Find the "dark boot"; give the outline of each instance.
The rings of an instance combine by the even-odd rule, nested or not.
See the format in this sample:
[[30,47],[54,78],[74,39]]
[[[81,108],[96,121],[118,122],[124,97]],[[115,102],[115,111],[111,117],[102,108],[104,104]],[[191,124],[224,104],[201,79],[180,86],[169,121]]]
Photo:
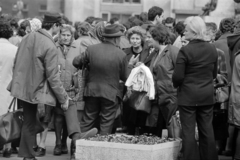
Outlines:
[[[74,140],[74,138],[71,142],[70,151],[70,160],[76,160],[75,157],[76,145],[76,141],[77,139]],[[80,136],[79,135],[79,137],[80,137]]]

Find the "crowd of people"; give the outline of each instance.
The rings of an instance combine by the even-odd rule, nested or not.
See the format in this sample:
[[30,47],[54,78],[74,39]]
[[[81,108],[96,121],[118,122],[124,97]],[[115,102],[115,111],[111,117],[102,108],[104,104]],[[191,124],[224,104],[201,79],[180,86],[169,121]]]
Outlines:
[[[162,137],[162,129],[167,129],[169,138],[181,138],[183,143],[181,151],[183,160],[217,160],[219,155],[232,156],[234,160],[240,160],[240,89],[239,85],[240,79],[240,20],[232,18],[223,18],[218,27],[214,22],[206,22],[199,16],[188,17],[184,20],[176,20],[170,17],[164,18],[164,10],[157,6],[152,6],[148,12],[130,17],[125,23],[120,23],[118,18],[114,17],[108,22],[96,17],[89,17],[83,22],[77,22],[73,25],[65,16],[58,13],[46,13],[43,17],[29,18],[20,20],[3,13],[0,18],[0,98],[1,102],[0,111],[0,116],[6,113],[13,97],[17,99],[17,108],[23,110],[23,122],[20,139],[7,144],[0,144],[0,151],[4,157],[11,157],[11,154],[17,154],[25,160],[33,160],[46,154],[45,142],[49,128],[53,128],[56,136],[54,155],[68,154],[67,138],[71,138],[70,153],[70,159],[75,160],[76,140],[91,137],[97,134],[106,135],[121,132],[131,135],[147,134]],[[147,102],[143,104],[143,109],[137,109],[133,107],[130,97],[135,94],[137,98],[143,95],[149,98]],[[173,118],[176,114],[180,114],[181,134],[174,134],[175,129],[169,129],[173,122]],[[40,139],[37,144],[37,136],[40,132]]]

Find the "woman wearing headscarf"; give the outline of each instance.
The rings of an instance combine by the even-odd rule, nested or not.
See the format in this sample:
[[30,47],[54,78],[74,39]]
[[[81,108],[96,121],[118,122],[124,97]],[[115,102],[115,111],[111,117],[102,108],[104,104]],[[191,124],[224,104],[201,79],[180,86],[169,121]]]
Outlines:
[[[73,27],[69,25],[63,24],[60,30],[58,42],[57,41],[56,45],[59,51],[58,57],[59,61],[59,68],[60,78],[66,91],[67,91],[68,95],[72,100],[69,103],[69,107],[67,111],[65,113],[61,108],[61,107],[59,103],[57,105],[54,109],[54,125],[56,137],[56,142],[55,147],[53,153],[55,155],[67,154],[68,152],[67,143],[67,139],[68,131],[71,130],[74,125],[74,123],[72,127],[69,122],[73,122],[77,121],[78,123],[77,112],[77,102],[73,101],[78,91],[77,88],[76,81],[74,78],[75,73],[76,75],[77,70],[72,64],[73,59],[80,54],[80,50],[79,43],[78,45],[74,39],[74,29]],[[72,146],[71,145],[71,150],[73,150]],[[71,154],[72,156],[72,151]]]
[[[218,158],[215,143],[213,128],[212,124],[214,103],[214,86],[213,81],[217,75],[217,70],[218,54],[215,46],[205,41],[205,37],[206,27],[205,23],[201,17],[195,16],[197,17],[188,17],[185,21],[186,26],[184,34],[186,39],[190,42],[185,46],[180,49],[177,59],[176,65],[172,79],[173,81],[174,87],[178,89],[178,105],[180,113],[180,117],[182,129],[183,151],[183,158],[187,160],[217,160]],[[199,145],[195,139],[195,128],[197,122],[199,137]]]

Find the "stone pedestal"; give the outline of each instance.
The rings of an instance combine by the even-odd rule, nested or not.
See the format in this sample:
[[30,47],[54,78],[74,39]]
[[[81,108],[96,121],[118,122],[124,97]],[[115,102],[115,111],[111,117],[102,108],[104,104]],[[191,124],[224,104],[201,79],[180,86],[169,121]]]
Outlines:
[[168,142],[155,145],[146,145],[128,144],[118,143],[106,142],[92,141],[82,140],[78,140],[76,146],[77,144],[76,151],[76,159],[79,160],[177,160],[177,158],[180,148],[181,141],[180,140],[176,141]]

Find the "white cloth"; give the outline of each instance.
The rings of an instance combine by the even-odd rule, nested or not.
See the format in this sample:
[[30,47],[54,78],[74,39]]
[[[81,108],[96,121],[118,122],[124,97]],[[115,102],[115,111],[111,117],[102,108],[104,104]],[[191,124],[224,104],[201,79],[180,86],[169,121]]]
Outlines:
[[178,36],[174,43],[173,42],[173,46],[174,46],[180,49],[182,46],[181,36]]
[[147,95],[151,101],[152,100],[155,99],[155,92],[153,76],[149,68],[147,67],[143,64],[142,64],[137,67],[133,69],[132,70],[125,84],[128,87],[133,90],[142,92],[143,91],[147,92]]
[[7,113],[8,107],[10,105],[11,101],[13,98],[10,94],[10,93],[7,89],[8,86],[12,78],[13,70],[14,59],[17,51],[17,47],[10,43],[8,40],[4,39],[0,39],[0,103],[0,116],[6,113]]

